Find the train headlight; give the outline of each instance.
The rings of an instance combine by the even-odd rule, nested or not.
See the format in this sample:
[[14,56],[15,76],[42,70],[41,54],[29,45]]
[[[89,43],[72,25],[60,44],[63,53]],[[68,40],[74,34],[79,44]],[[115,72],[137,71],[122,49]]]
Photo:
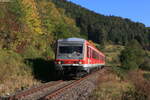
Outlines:
[[61,61],[58,61],[58,64],[61,64]]
[[81,60],[80,62],[79,60],[79,64],[82,64]]

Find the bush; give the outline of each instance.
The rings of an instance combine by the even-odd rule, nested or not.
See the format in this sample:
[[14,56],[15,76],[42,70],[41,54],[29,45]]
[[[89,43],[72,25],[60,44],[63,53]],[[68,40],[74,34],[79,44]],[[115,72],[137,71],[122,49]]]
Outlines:
[[4,52],[4,50],[0,50],[1,55],[0,56],[0,70],[1,68],[0,73],[0,82],[3,82],[12,78],[14,78],[21,75],[21,76],[26,74],[28,72],[32,70],[28,69],[28,67],[26,67],[23,60],[21,56],[14,52],[9,50],[5,50]]
[[123,92],[122,95],[122,100],[148,100],[148,98],[145,94],[141,93],[138,92],[134,90],[135,91],[131,90],[129,91]]
[[140,67],[141,69],[145,70],[150,71],[150,58],[146,58],[144,62]]
[[148,80],[150,80],[150,73],[147,73],[143,74],[143,77]]
[[122,79],[124,79],[127,73],[127,70],[124,69],[120,67],[112,67],[113,70],[117,75],[119,77]]
[[150,98],[150,94],[149,96],[150,92],[150,81],[146,80],[143,76],[142,72],[140,71],[130,71],[128,74],[128,78],[133,84],[135,88],[135,90],[133,91],[129,91],[128,96],[133,97],[133,99],[122,99],[125,100],[149,100]]
[[29,45],[26,49],[22,54],[23,57],[26,58],[36,58],[40,57],[40,51],[39,51],[33,46]]
[[120,58],[121,63],[123,68],[129,70],[138,69],[140,65],[144,62],[144,51],[140,45],[136,40],[133,40],[127,44],[125,48],[121,53]]

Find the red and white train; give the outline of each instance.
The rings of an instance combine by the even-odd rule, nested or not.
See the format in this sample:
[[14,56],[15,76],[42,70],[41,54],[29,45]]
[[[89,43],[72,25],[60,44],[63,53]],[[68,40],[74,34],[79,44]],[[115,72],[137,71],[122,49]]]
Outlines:
[[55,62],[57,70],[58,70],[64,73],[65,74],[78,75],[78,73],[89,73],[92,69],[99,68],[100,68],[105,65],[105,55],[97,49],[96,49],[94,45],[91,44],[91,43],[84,39],[78,38],[68,38],[66,39],[62,39],[58,40],[57,45],[56,57]]

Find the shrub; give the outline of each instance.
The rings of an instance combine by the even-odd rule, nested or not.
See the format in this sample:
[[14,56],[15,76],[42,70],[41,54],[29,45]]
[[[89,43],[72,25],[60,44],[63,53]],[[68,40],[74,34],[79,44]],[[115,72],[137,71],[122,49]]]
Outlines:
[[127,73],[127,70],[124,69],[120,67],[112,67],[112,68],[115,73],[116,74],[118,74],[116,75],[122,79],[124,79]]
[[138,92],[134,90],[128,90],[130,91],[123,92],[122,95],[122,99],[120,100],[148,100],[148,97],[144,94]]
[[33,46],[29,45],[26,49],[22,54],[23,57],[26,58],[36,58],[40,57],[40,52]]
[[144,73],[143,76],[145,79],[150,80],[150,73]]
[[138,69],[140,65],[144,62],[144,58],[143,60],[144,56],[144,51],[140,45],[136,40],[133,40],[127,44],[125,48],[121,53],[120,58],[121,63],[123,68],[129,70]]
[[149,81],[145,79],[144,80],[143,74],[139,71],[130,71],[128,74],[128,78],[133,84],[135,88],[135,90],[133,91],[128,91],[127,95],[133,98],[131,99],[122,99],[125,100],[149,100],[150,98],[149,93],[150,95],[150,81]]
[[146,58],[144,62],[140,67],[141,69],[150,71],[150,58]]
[[1,68],[0,73],[0,82],[3,82],[12,78],[14,78],[20,75],[24,75],[25,74],[29,71],[31,71],[31,70],[27,68],[29,67],[26,67],[23,60],[21,56],[14,52],[9,50],[5,50],[4,52],[4,50],[0,50],[1,55],[0,56],[0,70]]

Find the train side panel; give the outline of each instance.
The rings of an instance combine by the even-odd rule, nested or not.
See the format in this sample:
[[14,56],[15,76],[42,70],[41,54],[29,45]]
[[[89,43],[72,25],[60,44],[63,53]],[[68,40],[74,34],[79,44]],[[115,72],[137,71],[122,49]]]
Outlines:
[[105,65],[105,58],[104,54],[100,52],[91,44],[87,41],[85,43],[85,49],[86,47],[85,51],[85,55],[84,53],[85,57],[85,63],[84,67],[86,67],[90,69],[92,69],[96,67],[100,67],[104,65]]

